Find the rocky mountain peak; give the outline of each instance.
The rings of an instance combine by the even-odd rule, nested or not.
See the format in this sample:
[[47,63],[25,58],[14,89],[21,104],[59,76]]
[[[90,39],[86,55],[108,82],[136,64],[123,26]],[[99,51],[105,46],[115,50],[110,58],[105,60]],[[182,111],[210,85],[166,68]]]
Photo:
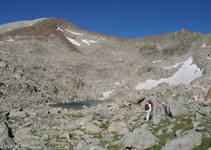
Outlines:
[[67,45],[67,46],[70,50],[71,51],[79,52],[79,51],[65,36],[63,32],[58,28],[63,27],[65,28],[69,23],[69,22],[63,19],[51,18],[50,18],[42,21],[34,24],[34,25],[28,27],[12,30],[7,32],[0,35],[0,41],[4,41],[2,40],[7,39],[13,38],[19,40],[25,40],[31,38],[35,38],[35,39],[47,42],[49,41],[50,37],[52,34],[58,37],[63,43]]

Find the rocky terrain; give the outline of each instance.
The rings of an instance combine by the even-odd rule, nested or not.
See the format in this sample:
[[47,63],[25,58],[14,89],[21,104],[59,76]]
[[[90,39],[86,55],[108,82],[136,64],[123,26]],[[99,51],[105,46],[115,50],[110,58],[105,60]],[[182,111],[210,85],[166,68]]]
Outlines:
[[[204,150],[211,149],[211,40],[211,34],[202,34],[181,30],[176,32],[145,37],[141,39],[124,39],[83,30],[63,19],[51,18],[43,18],[38,20],[17,22],[0,25],[0,144],[0,149],[27,150],[27,149],[46,150],[67,149],[86,150],[116,150],[120,149],[137,150],[145,149],[150,150],[178,150],[183,149]],[[150,97],[154,100],[153,116],[148,124],[145,120],[144,105]],[[89,102],[92,101],[92,107],[83,106],[80,110],[69,107],[54,107],[54,104],[76,102]]]

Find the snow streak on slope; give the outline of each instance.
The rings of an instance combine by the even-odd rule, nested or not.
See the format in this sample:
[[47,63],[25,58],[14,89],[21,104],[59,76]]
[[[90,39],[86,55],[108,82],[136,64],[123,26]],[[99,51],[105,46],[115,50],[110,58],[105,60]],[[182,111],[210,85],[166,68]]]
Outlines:
[[82,42],[87,43],[85,44],[90,45],[90,43],[97,43],[98,41],[91,40],[83,39]]
[[80,43],[79,43],[75,40],[68,37],[66,37],[70,42],[78,46],[80,46]]
[[190,84],[190,82],[199,77],[202,76],[202,71],[194,64],[192,64],[193,59],[191,56],[188,60],[179,64],[183,64],[179,70],[172,76],[168,78],[162,78],[158,80],[148,80],[144,83],[142,83],[137,86],[136,87],[137,90],[144,89],[150,89],[157,86],[158,85],[165,82],[166,83],[168,83],[170,85],[177,85],[181,83],[186,84]]
[[68,31],[68,32],[76,35],[80,35],[83,36],[83,34],[81,33],[74,32],[69,30],[65,30]]
[[57,30],[58,30],[62,31],[63,33],[63,31],[58,25]]
[[151,63],[158,63],[162,61],[163,60],[155,60]]

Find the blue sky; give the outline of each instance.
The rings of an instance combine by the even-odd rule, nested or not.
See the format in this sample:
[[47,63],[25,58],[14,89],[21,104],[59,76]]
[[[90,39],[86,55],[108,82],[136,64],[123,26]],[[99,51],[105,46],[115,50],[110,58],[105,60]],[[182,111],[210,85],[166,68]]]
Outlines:
[[193,32],[210,33],[211,31],[211,0],[56,0],[6,0],[2,0],[0,7],[0,24],[4,24],[10,22],[25,20],[29,20],[46,17],[54,17],[66,19],[77,26],[82,29],[96,32],[108,35],[113,35],[127,39],[135,37],[141,37],[149,35],[155,35],[163,33],[173,32],[182,29],[186,29]]

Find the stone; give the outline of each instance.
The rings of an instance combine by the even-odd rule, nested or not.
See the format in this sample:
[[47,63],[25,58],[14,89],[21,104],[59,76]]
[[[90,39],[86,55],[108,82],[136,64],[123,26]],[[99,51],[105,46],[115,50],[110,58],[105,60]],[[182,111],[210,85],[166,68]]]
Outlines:
[[75,130],[73,133],[77,136],[83,136],[84,134],[85,133],[79,130]]
[[167,129],[166,133],[169,134],[173,132],[173,130],[174,124],[172,124],[168,126]]
[[147,127],[147,125],[143,125],[141,128],[137,128],[132,132],[127,133],[122,139],[124,148],[140,149],[138,150],[140,150],[148,148],[154,145],[155,144],[159,141],[150,131]]
[[200,133],[192,130],[188,132],[188,134],[179,137],[171,140],[168,140],[165,145],[162,149],[163,150],[187,150],[192,149],[197,146],[201,145],[202,133]]
[[9,136],[9,130],[6,124],[4,123],[6,122],[0,122],[0,136],[1,134],[0,139],[0,149],[8,149],[6,148],[11,149],[14,147],[15,147],[15,143],[14,142]]
[[205,97],[205,100],[209,102],[211,102],[211,88],[210,88],[207,93]]
[[88,150],[87,144],[83,141],[79,141],[77,145],[76,150]]
[[0,68],[4,68],[3,69],[6,67],[6,63],[2,61],[0,61]]
[[176,131],[176,137],[181,137],[182,130],[180,129]]
[[170,105],[170,109],[172,113],[173,117],[184,115],[189,113],[189,110],[182,104],[174,104],[176,103]]
[[141,94],[134,94],[130,101],[131,103],[136,104],[140,103],[141,102],[145,99],[145,96]]
[[163,134],[163,130],[161,129],[159,129],[157,133],[157,135],[162,135]]
[[25,111],[11,111],[9,115],[10,118],[19,118],[23,119],[29,116],[28,115]]
[[83,137],[86,142],[90,144],[95,145],[99,144],[99,139],[92,135],[84,135]]
[[39,137],[35,136],[32,130],[30,130],[32,129],[28,127],[26,128],[18,128],[14,134],[14,141],[19,144],[22,145],[27,146],[25,147],[39,144],[40,145],[41,143],[41,139]]
[[64,133],[59,136],[61,137],[65,137],[69,142],[71,139],[72,135],[68,132],[64,132]]
[[205,106],[207,107],[202,107],[199,111],[199,113],[203,115],[208,116],[211,114],[211,106]]
[[118,135],[122,135],[128,132],[128,130],[124,127],[126,127],[126,123],[124,122],[113,122],[113,124],[112,122],[108,128],[108,132],[114,134]]
[[153,116],[152,118],[153,124],[158,125],[161,121],[162,120],[164,119],[162,115],[158,114],[155,114],[155,116],[153,112]]
[[92,123],[87,123],[86,127],[85,128],[87,133],[93,134],[97,134],[101,132],[102,131],[99,127]]

